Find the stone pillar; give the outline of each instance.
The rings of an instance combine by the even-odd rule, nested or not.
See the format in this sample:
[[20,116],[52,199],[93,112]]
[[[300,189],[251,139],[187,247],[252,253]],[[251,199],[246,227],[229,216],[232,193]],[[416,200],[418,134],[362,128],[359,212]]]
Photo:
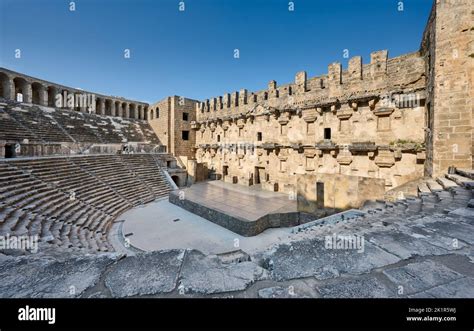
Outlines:
[[278,97],[279,95],[277,88],[277,82],[275,80],[271,80],[268,84],[268,94],[269,98]]
[[224,101],[223,101],[226,108],[229,108],[231,105],[231,97],[230,93],[225,93],[224,96]]
[[48,106],[48,95],[47,90],[45,86],[41,85],[40,89],[39,90],[39,101],[40,105],[44,106]]
[[124,113],[122,117],[126,118],[130,118],[130,111],[129,113],[130,109],[129,110],[130,105],[127,103],[125,103],[125,108]]
[[[46,89],[48,98],[47,96],[48,102],[48,106],[52,107],[56,107],[56,97],[58,93],[57,87],[51,86],[47,88]],[[48,92],[51,91],[51,93]]]
[[13,100],[15,99],[15,94],[13,80],[10,78],[7,79],[9,80],[5,80],[3,84],[4,94],[4,96],[6,99]]
[[111,116],[116,116],[116,105],[115,101],[112,101],[111,104]]
[[103,99],[99,99],[99,109],[96,109],[96,113],[101,115],[105,115],[105,100]]
[[32,88],[31,83],[27,82],[26,82],[22,90],[23,94],[23,102],[27,103],[31,103],[32,101]]
[[296,93],[302,93],[307,91],[307,73],[304,71],[299,71],[295,76]]
[[387,50],[383,50],[379,51],[373,52],[369,55],[371,56],[370,69],[371,75],[373,79],[378,78],[385,75],[387,70],[388,52]]
[[362,78],[362,59],[359,55],[350,59],[348,64],[348,68],[349,76],[351,80],[361,80]]
[[144,106],[140,105],[138,106],[139,108],[139,119],[143,120],[145,119],[144,114]]
[[113,116],[122,117],[122,104],[119,102],[114,102],[115,108],[115,112]]
[[241,89],[239,92],[239,105],[243,105],[247,104],[247,97],[248,93],[247,89]]
[[[64,105],[66,106],[64,107],[70,110],[74,110],[75,109],[75,105],[74,103],[75,99],[74,98],[74,93],[69,91],[66,91],[66,96]],[[69,103],[70,95],[72,95],[73,96],[72,100],[72,104],[70,106]]]

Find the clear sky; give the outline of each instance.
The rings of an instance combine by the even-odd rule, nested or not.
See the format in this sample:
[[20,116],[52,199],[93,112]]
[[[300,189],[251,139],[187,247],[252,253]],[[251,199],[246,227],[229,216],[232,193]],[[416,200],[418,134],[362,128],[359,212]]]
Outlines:
[[[0,0],[0,66],[29,75],[65,85],[103,94],[119,96],[152,103],[170,95],[178,95],[201,100],[246,88],[251,91],[264,89],[272,78],[279,84],[292,82],[296,72],[303,70],[311,77],[327,73],[327,64],[340,61],[346,69],[348,59],[343,57],[345,48],[349,51],[349,57],[361,55],[364,63],[370,62],[370,52],[387,48],[391,57],[418,50],[433,0],[403,0],[403,11],[398,10],[400,0],[294,0],[294,11],[289,11],[289,0],[184,0],[185,10],[179,11],[180,0],[75,0],[75,11],[70,11],[70,0]],[[15,49],[21,49],[21,58],[15,58]],[[130,58],[124,58],[124,49],[130,49]],[[234,49],[239,49],[240,58],[234,58]]]

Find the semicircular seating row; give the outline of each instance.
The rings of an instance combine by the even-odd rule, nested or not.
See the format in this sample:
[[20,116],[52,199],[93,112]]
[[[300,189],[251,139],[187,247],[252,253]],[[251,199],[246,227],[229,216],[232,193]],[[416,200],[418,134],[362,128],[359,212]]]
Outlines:
[[114,251],[108,239],[108,231],[117,216],[134,206],[167,196],[171,188],[161,169],[158,156],[151,154],[134,154],[132,155],[100,155],[42,158],[19,160],[6,160],[0,163],[0,235],[38,235],[40,242],[46,242],[57,248],[91,252],[106,251]]
[[15,103],[11,101],[0,99],[0,140],[21,141],[26,138],[31,141],[47,143],[52,142],[77,142],[108,143],[141,142],[153,144],[161,144],[148,122],[142,120],[130,119],[125,119],[118,117],[103,116],[70,110],[32,105]]

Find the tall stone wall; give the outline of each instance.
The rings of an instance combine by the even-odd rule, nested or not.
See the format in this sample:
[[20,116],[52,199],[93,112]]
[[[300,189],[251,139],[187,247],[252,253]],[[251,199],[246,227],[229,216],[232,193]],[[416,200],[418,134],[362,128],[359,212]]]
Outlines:
[[[195,131],[192,130],[191,123],[195,122],[196,118],[196,109],[197,101],[179,96],[171,96],[151,105],[148,115],[149,123],[158,137],[167,147],[167,151],[175,156],[185,158],[181,161],[185,166],[187,158],[193,159],[195,155],[196,136]],[[183,139],[183,131],[188,131],[188,140]]]
[[170,152],[172,136],[172,132],[170,131],[171,115],[171,99],[172,98],[168,97],[164,99],[151,105],[150,105],[147,117],[150,125],[162,144],[166,146],[166,151]]
[[474,113],[473,103],[474,97],[474,24],[474,3],[469,0],[436,0],[422,42],[422,51],[426,59],[428,78],[427,91],[430,113],[429,129],[427,134],[428,158],[426,167],[429,175],[438,176],[447,170],[450,165],[462,168],[472,168],[473,164],[472,158],[474,139],[472,128]]
[[418,52],[390,59],[386,50],[371,53],[370,63],[363,65],[361,57],[355,57],[350,60],[348,69],[343,71],[339,62],[328,65],[328,74],[308,79],[305,71],[296,74],[294,83],[280,86],[274,81],[270,81],[266,90],[250,92],[245,89],[207,100],[197,105],[197,121],[192,125],[196,131],[197,161],[207,165],[217,177],[229,182],[247,185],[261,184],[264,188],[286,192],[294,192],[297,174],[331,173],[384,179],[386,190],[423,176],[424,151],[425,95],[425,74],[424,59]]
[[[174,121],[171,122],[174,124],[174,152],[175,156],[182,156],[188,158],[194,159],[195,155],[196,135],[195,131],[192,130],[191,123],[196,120],[196,106],[198,101],[182,97],[174,96],[172,99],[172,113],[174,116]],[[183,139],[183,131],[188,132],[188,140]],[[187,119],[183,118],[186,114]]]

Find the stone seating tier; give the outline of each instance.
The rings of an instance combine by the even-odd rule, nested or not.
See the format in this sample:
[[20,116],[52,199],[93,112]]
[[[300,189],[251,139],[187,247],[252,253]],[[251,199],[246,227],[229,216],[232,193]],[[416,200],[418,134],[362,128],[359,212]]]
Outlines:
[[106,155],[15,160],[0,162],[0,235],[38,235],[42,241],[62,249],[77,250],[89,252],[106,251],[114,251],[108,239],[108,231],[117,216],[134,206],[167,196],[171,188],[154,157],[145,153],[135,155]]

